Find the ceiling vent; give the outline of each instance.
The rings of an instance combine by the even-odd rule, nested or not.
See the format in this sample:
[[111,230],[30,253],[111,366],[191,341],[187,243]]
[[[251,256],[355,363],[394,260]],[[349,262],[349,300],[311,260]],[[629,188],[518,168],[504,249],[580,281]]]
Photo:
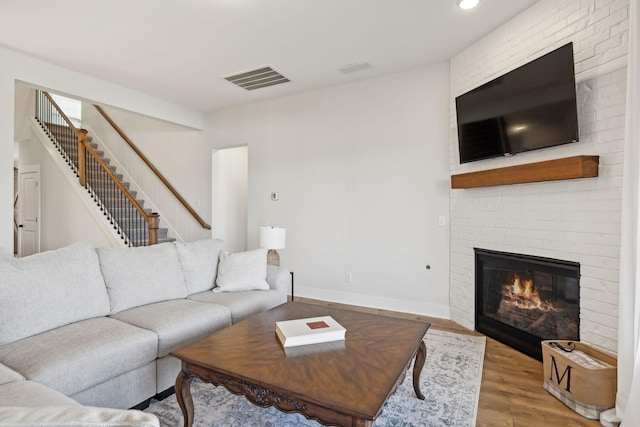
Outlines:
[[371,64],[367,62],[359,62],[357,63],[349,64],[342,67],[338,69],[338,70],[344,74],[347,74],[366,70],[372,68]]
[[228,81],[241,87],[247,90],[253,90],[257,89],[289,82],[290,80],[269,66],[266,66],[258,69],[230,76],[224,78]]

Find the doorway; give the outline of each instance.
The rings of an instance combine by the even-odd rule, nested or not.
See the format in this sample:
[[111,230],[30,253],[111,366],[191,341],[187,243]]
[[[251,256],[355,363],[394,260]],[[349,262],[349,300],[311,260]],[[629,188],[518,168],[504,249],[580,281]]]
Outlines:
[[28,165],[22,167],[18,172],[19,181],[18,184],[18,214],[19,218],[18,225],[18,256],[22,257],[34,254],[40,252],[40,203],[41,199],[40,190],[40,165]]
[[212,156],[212,218],[213,238],[219,238],[225,240],[225,250],[237,252],[246,250],[247,246],[248,164],[248,146],[214,150]]

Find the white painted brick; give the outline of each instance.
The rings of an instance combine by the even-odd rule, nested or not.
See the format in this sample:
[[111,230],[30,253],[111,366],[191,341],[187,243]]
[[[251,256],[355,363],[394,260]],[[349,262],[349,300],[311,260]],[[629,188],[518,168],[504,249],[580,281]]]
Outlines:
[[572,13],[567,16],[567,24],[572,24],[578,22],[579,22],[583,25],[586,25],[586,18],[588,17],[589,13],[589,12],[588,8],[582,7],[580,8],[576,8],[576,10]]
[[617,12],[620,9],[625,8],[628,10],[629,5],[629,1],[627,0],[615,0],[610,3],[610,12],[613,13]]
[[541,0],[451,60],[451,93],[456,96],[519,66],[569,41],[574,43],[579,116],[580,142],[518,155],[511,158],[490,159],[463,165],[458,164],[457,133],[455,126],[455,103],[451,103],[450,168],[453,174],[584,154],[600,155],[600,174],[599,178],[451,191],[451,282],[451,318],[460,323],[473,326],[474,316],[473,247],[477,247],[578,261],[581,265],[581,340],[611,351],[616,351],[622,169],[623,163],[626,86],[626,58],[628,46],[628,0]]
[[629,25],[629,21],[628,20],[624,20],[618,24],[614,25],[610,28],[610,32],[611,36],[615,36],[619,34],[624,33],[628,34]]
[[601,31],[609,33],[611,29],[622,22],[628,22],[628,7],[621,7],[614,11],[596,23],[596,33]]

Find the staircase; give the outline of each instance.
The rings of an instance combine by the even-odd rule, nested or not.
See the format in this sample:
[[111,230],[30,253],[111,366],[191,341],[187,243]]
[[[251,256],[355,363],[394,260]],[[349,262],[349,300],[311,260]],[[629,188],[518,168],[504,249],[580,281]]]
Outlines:
[[[125,245],[132,246],[145,246],[149,244],[149,227],[146,221],[122,191],[121,187],[115,184],[111,177],[115,177],[126,191],[144,210],[149,215],[154,215],[150,209],[144,207],[145,200],[136,198],[137,192],[130,189],[130,183],[123,180],[123,175],[117,171],[115,166],[110,165],[111,159],[104,157],[104,153],[97,144],[93,142],[91,137],[87,136],[88,147],[90,147],[96,157],[87,156],[87,182],[85,187],[104,215],[106,219],[117,232]],[[38,122],[65,161],[76,175],[80,176],[79,169],[78,138],[71,128],[64,124],[52,123],[37,117]],[[168,236],[168,228],[157,228],[157,243],[174,241],[176,239]],[[107,166],[113,175],[101,171],[100,162]]]

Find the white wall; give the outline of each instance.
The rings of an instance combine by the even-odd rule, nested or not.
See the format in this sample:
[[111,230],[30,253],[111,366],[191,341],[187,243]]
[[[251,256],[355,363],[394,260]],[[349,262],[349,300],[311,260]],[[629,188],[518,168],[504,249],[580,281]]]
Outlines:
[[37,60],[0,46],[0,121],[0,255],[10,255],[13,251],[13,165],[15,104],[14,99],[15,86],[17,81],[48,89],[54,89],[61,93],[93,101],[105,105],[111,105],[177,123],[197,129],[203,129],[203,117],[201,113],[122,87]]
[[[448,267],[449,236],[448,227],[438,227],[438,216],[448,214],[449,173],[448,168],[448,63],[442,63],[365,81],[328,88],[279,99],[214,112],[207,116],[207,135],[214,148],[249,145],[249,181],[248,248],[257,247],[258,226],[267,224],[287,228],[286,249],[279,250],[282,264],[295,272],[296,295],[445,317],[449,315]],[[280,201],[269,200],[272,191],[280,192]],[[345,283],[345,273],[351,273],[353,283]]]
[[[581,340],[612,351],[616,351],[618,272],[620,236],[621,182],[623,154],[628,16],[628,0],[562,1],[542,0],[451,60],[451,174],[581,155],[600,155],[599,178],[504,186],[451,191],[451,314],[453,320],[470,328],[474,323],[474,247],[542,256],[579,262],[581,266]],[[460,165],[458,156],[454,98],[477,86],[570,41],[574,43],[580,142],[516,155],[512,157],[486,160]]]

